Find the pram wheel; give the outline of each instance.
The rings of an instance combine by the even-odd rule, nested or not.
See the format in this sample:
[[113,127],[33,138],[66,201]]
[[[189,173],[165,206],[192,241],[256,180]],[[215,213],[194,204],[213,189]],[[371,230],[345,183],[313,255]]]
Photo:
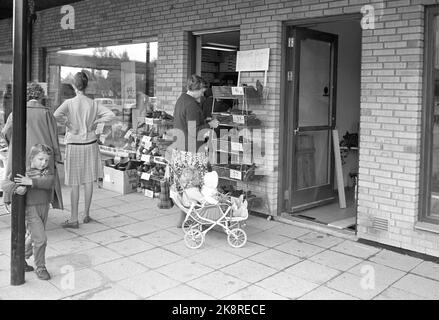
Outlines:
[[244,246],[247,240],[247,236],[244,230],[239,228],[235,228],[229,231],[227,238],[228,242],[232,247],[237,248]]
[[188,230],[184,237],[185,244],[190,248],[192,249],[196,249],[200,247],[204,242],[204,235],[200,230],[196,228],[193,228]]
[[185,234],[187,234],[189,230],[190,230],[194,227],[198,227],[197,224],[197,222],[192,219],[186,219],[183,223],[182,228]]

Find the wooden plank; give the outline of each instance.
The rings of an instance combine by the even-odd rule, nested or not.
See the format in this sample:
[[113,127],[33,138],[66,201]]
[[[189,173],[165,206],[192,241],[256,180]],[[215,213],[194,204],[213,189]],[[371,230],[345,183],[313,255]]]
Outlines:
[[338,131],[339,130],[335,129],[331,132],[333,132],[333,140],[334,152],[335,166],[337,183],[339,199],[339,204],[342,209],[346,208],[346,202],[344,186],[343,174],[339,143],[339,138]]

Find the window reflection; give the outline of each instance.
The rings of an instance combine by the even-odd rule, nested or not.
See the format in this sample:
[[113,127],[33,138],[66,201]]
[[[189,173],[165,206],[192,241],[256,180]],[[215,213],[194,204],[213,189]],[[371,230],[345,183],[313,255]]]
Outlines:
[[[129,148],[124,137],[127,131],[137,125],[137,117],[144,116],[150,105],[155,103],[156,64],[158,51],[157,41],[133,44],[68,50],[62,50],[49,55],[49,95],[51,104],[54,111],[64,100],[74,97],[75,93],[72,86],[74,74],[80,71],[84,72],[88,75],[89,83],[85,93],[97,103],[113,111],[116,116],[115,120],[111,123],[106,124],[104,131],[99,138],[99,143],[109,147],[124,148]],[[60,133],[65,134],[65,129],[60,127]]]

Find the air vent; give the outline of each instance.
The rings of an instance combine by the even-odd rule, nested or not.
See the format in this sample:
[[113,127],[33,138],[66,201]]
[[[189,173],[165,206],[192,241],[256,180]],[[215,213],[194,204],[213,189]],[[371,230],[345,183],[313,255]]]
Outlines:
[[379,218],[374,218],[373,221],[372,227],[375,229],[379,230],[388,231],[388,221],[387,219]]

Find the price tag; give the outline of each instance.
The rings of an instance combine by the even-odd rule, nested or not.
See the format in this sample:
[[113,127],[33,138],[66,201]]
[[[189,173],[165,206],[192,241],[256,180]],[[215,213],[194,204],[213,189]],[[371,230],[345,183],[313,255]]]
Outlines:
[[133,129],[129,129],[126,133],[124,137],[125,139],[129,139],[133,132]]
[[142,142],[146,143],[151,141],[151,137],[149,136],[143,136],[142,138]]
[[234,179],[241,180],[241,173],[240,171],[232,170],[231,168],[230,173],[230,178]]
[[149,141],[144,143],[145,148],[149,149],[152,145],[152,142]]
[[244,115],[232,115],[233,121],[235,123],[241,124],[245,124],[245,119]]
[[154,122],[153,118],[145,118],[145,124],[148,125],[153,125],[154,123]]
[[151,174],[149,173],[144,172],[143,174],[142,172],[141,179],[144,180],[150,180]]
[[150,162],[151,156],[149,155],[142,155],[141,157],[141,161],[148,162]]
[[231,150],[234,151],[243,151],[243,145],[240,143],[235,142],[231,142]]
[[105,174],[104,177],[104,181],[106,182],[110,182],[111,181],[110,176],[109,174]]
[[231,87],[232,95],[244,95],[244,91],[243,87]]
[[97,126],[95,132],[97,134],[102,134],[103,132],[103,128],[104,130],[105,123],[101,123],[97,124]]
[[152,190],[146,189],[145,189],[144,193],[146,197],[153,198],[154,196],[154,194]]

